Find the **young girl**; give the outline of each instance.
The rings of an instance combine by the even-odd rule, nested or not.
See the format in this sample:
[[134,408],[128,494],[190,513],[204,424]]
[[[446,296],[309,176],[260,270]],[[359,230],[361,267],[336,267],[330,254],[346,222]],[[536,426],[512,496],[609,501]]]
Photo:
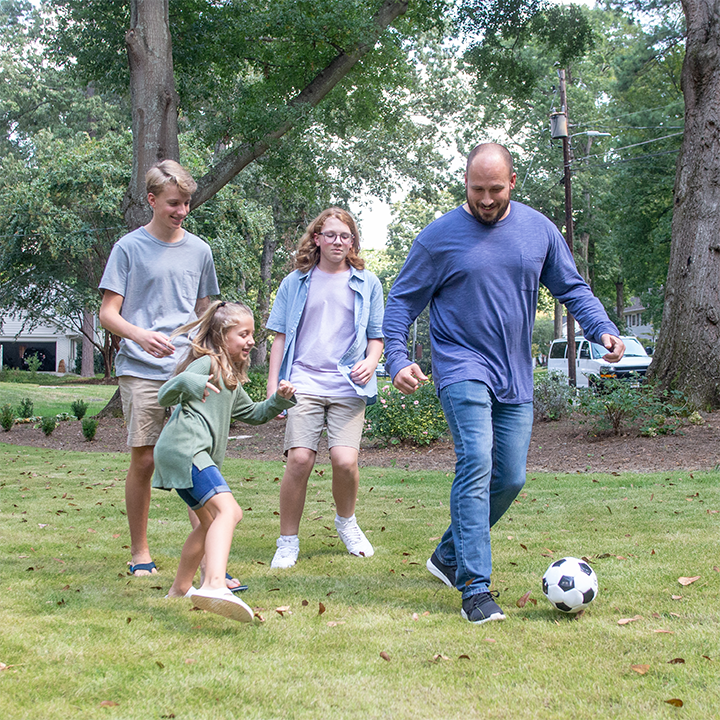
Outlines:
[[372,402],[377,394],[376,367],[382,352],[383,293],[379,280],[364,267],[364,262],[359,256],[359,235],[355,219],[344,209],[333,207],[324,211],[311,222],[300,241],[296,258],[296,270],[283,279],[266,326],[276,334],[271,351],[268,382],[268,395],[288,379],[297,389],[297,405],[288,412],[285,440],[287,463],[280,489],[280,535],[271,568],[289,568],[296,563],[299,553],[298,533],[306,496],[308,480],[314,464],[322,430],[326,424],[332,469],[332,490],[336,508],[335,527],[349,554],[359,557],[373,556],[374,549],[356,521],[355,510],[359,484],[358,453],[363,425],[366,402]]
[[[177,375],[160,388],[157,399],[162,406],[176,406],[155,447],[155,474],[152,487],[175,490],[197,515],[200,523],[190,534],[183,547],[177,574],[167,596],[190,596],[195,606],[239,621],[248,622],[253,619],[253,610],[226,587],[226,568],[235,525],[242,519],[242,513],[220,471],[226,449],[229,427],[234,419],[250,424],[262,424],[294,404],[294,388],[287,382],[281,383],[272,397],[261,403],[253,403],[240,384],[246,380],[250,351],[254,345],[254,322],[252,312],[244,304],[215,301],[199,319],[183,326],[172,335],[187,334],[197,328],[187,356],[178,366]],[[191,586],[203,554],[206,559],[204,581],[197,591]]]

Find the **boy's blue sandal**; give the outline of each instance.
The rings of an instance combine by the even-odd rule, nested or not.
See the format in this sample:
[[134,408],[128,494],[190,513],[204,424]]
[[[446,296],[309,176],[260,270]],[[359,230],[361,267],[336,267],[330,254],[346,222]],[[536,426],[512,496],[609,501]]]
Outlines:
[[[227,588],[233,593],[237,593],[242,592],[249,589],[249,585],[241,584],[233,588]],[[226,572],[226,580],[231,580],[235,579],[230,573]]]
[[135,565],[130,564],[129,568],[132,575],[135,575],[136,570],[143,570],[148,571],[151,575],[153,569],[157,569],[155,563],[153,561],[146,563],[139,563]]

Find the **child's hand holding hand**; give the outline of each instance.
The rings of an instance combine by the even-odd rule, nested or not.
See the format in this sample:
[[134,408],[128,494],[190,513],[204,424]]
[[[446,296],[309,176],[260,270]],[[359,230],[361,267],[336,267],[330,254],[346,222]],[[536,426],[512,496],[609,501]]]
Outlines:
[[220,390],[211,382],[213,378],[213,374],[211,374],[207,380],[202,400],[203,403],[209,395],[211,390],[216,393],[220,393]]
[[282,379],[279,384],[277,390],[277,394],[284,399],[288,400],[291,399],[295,392],[294,386],[290,383]]

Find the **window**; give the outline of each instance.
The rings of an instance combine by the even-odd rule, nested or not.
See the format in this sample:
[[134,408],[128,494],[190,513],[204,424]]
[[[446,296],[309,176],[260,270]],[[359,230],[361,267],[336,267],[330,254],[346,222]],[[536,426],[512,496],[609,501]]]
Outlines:
[[551,347],[550,354],[550,358],[555,359],[560,359],[565,357],[565,354],[567,345],[567,341],[555,341]]

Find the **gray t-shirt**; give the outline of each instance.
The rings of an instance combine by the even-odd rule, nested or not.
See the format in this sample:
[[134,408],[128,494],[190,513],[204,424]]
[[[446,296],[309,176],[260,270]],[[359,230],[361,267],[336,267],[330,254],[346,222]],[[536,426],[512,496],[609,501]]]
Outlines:
[[[99,285],[100,289],[109,290],[124,297],[121,314],[124,319],[141,328],[170,335],[174,330],[197,317],[194,310],[197,299],[219,294],[219,290],[210,246],[196,236],[186,231],[182,240],[172,243],[159,241],[141,227],[121,238],[114,246]],[[176,350],[173,355],[163,358],[155,358],[144,351],[141,346],[127,339],[122,340],[115,360],[116,374],[150,379],[165,380],[172,376],[177,362],[185,353],[188,339],[179,337],[173,340]]]

